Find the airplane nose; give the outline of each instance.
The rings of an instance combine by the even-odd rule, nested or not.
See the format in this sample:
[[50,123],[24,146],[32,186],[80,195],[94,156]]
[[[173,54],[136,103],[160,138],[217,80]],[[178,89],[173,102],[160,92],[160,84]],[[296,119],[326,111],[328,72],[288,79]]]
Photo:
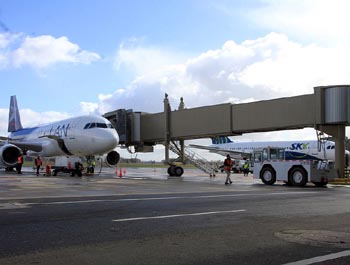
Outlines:
[[112,130],[113,132],[113,140],[111,140],[111,145],[114,145],[114,149],[119,143],[119,137],[118,133],[114,130]]
[[95,138],[95,141],[98,142],[98,149],[100,150],[96,150],[96,152],[101,153],[105,153],[116,148],[119,142],[119,137],[116,131],[111,129],[109,130],[105,130],[100,132],[98,137]]
[[106,137],[105,142],[106,140],[106,145],[111,147],[111,149],[113,149],[118,145],[119,141],[119,136],[115,130],[111,130],[107,132],[109,133]]

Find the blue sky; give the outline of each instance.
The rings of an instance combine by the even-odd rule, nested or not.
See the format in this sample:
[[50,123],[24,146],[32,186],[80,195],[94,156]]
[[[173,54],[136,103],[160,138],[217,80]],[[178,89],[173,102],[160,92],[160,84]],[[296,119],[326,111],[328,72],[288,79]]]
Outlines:
[[[0,135],[6,135],[9,99],[12,94],[17,96],[24,126],[28,126],[86,113],[103,113],[120,108],[131,108],[138,111],[153,112],[161,111],[164,94],[168,92],[173,108],[177,107],[179,98],[183,95],[187,108],[228,102],[235,103],[312,93],[314,86],[337,84],[350,84],[350,71],[348,65],[350,54],[348,47],[350,40],[348,11],[350,6],[349,1],[303,0],[286,1],[260,0],[237,1],[223,0],[172,0],[168,1],[134,0],[125,1],[59,0],[44,1],[0,0],[0,69],[1,89],[0,112]],[[292,138],[309,138],[313,132],[292,131],[243,136],[251,140],[271,138],[283,140]]]

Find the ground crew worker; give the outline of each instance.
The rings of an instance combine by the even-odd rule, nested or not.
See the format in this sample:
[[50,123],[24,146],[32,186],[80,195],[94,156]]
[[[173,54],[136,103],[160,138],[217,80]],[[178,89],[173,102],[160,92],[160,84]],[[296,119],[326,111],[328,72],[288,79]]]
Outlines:
[[94,159],[92,159],[91,164],[91,173],[94,173],[94,169],[96,165],[96,163]]
[[16,170],[17,168],[17,173],[20,174],[22,174],[21,169],[22,169],[23,161],[23,156],[24,155],[20,154],[18,156]]
[[225,171],[227,175],[225,183],[225,185],[232,184],[232,182],[230,178],[231,170],[232,170],[233,162],[231,159],[229,153],[224,161],[224,171]]
[[248,176],[249,172],[249,164],[247,160],[246,160],[243,165],[243,170],[244,176]]
[[42,164],[42,160],[41,159],[39,155],[35,160],[36,172],[37,177],[39,175],[39,171]]

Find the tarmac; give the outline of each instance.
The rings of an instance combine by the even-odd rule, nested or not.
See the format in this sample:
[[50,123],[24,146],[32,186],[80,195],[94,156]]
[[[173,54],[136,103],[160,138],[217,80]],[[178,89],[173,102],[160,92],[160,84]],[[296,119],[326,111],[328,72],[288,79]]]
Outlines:
[[[5,197],[16,191],[21,191],[25,190],[28,194],[41,192],[40,193],[44,194],[55,190],[57,194],[60,193],[60,189],[65,189],[66,186],[73,186],[72,193],[84,195],[89,193],[106,195],[111,194],[117,194],[113,184],[122,183],[116,180],[142,180],[165,181],[167,180],[196,183],[200,182],[208,185],[213,189],[223,188],[225,182],[226,174],[218,172],[215,177],[211,177],[207,174],[197,169],[186,169],[182,177],[169,177],[167,173],[167,168],[102,168],[102,170],[96,170],[94,175],[84,175],[81,177],[70,177],[69,174],[59,173],[58,176],[45,176],[45,172],[43,169],[38,177],[32,168],[23,168],[23,174],[19,175],[14,172],[10,172],[0,171],[0,197]],[[248,176],[238,173],[232,173],[231,178],[233,184],[245,186],[262,184],[261,180],[253,178],[253,173]],[[350,185],[350,178],[338,178],[328,184],[328,186],[337,185]],[[93,191],[92,187],[93,183],[98,185]],[[277,182],[275,185],[283,185],[284,183]],[[307,185],[313,186],[312,183]]]

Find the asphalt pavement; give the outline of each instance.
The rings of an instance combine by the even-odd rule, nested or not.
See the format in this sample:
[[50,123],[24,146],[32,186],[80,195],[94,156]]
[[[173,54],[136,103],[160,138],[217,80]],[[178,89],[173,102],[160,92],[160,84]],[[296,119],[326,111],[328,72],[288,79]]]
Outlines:
[[303,188],[288,187],[280,183],[268,187],[258,180],[238,174],[232,174],[233,185],[224,185],[225,176],[219,173],[214,179],[196,170],[187,170],[183,178],[168,178],[164,169],[149,169],[127,169],[121,178],[114,170],[104,170],[100,175],[86,176],[81,178],[62,175],[56,177],[36,176],[28,169],[23,175],[0,173],[0,264],[185,264],[350,264],[350,185],[329,185],[325,188],[319,188],[309,185]]

